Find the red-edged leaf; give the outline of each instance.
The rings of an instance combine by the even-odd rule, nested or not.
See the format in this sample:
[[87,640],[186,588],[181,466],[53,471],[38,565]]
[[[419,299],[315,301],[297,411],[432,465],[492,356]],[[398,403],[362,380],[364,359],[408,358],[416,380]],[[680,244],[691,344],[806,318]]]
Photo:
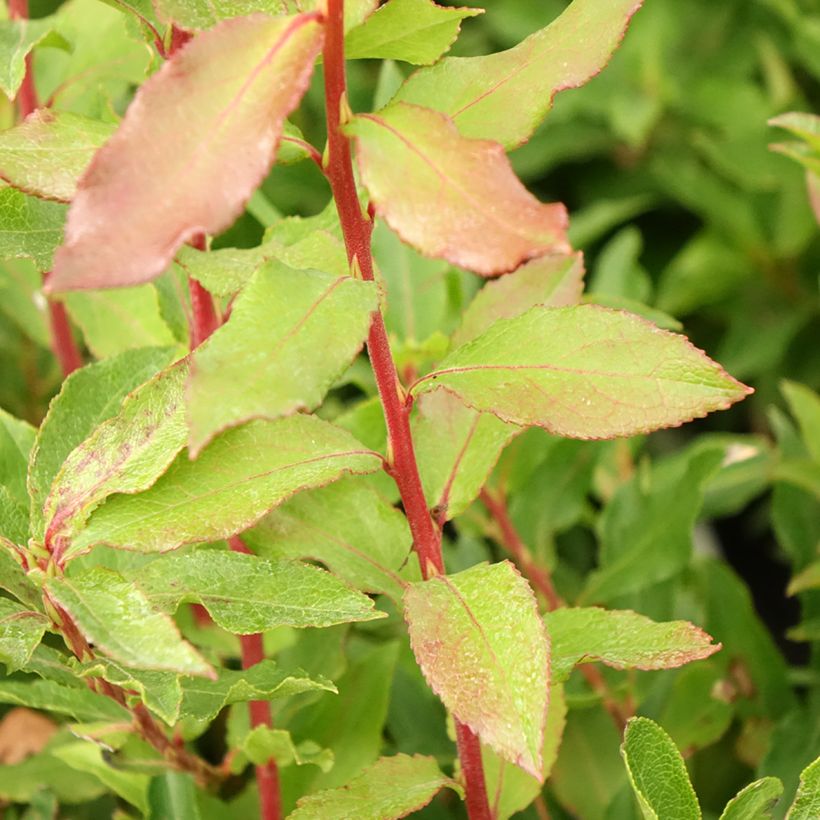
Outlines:
[[431,110],[399,103],[377,113],[356,116],[344,129],[356,138],[360,172],[379,215],[407,242],[428,256],[439,257],[484,276],[510,271],[525,261],[549,252],[566,252],[570,249],[565,238],[566,214],[563,205],[539,203],[517,179],[500,145],[492,142],[464,139],[448,117]]
[[491,565],[481,564],[454,575],[438,577],[409,586],[404,598],[405,613],[414,654],[428,682],[454,716],[506,759],[542,780],[542,749],[549,685],[549,642],[531,589],[509,561]]
[[183,242],[199,232],[216,233],[231,224],[272,164],[284,119],[299,101],[307,85],[323,36],[317,12],[284,18],[257,15],[227,21],[191,41],[141,87],[116,134],[96,155],[80,183],[68,217],[65,244],[57,253],[48,288],[53,291],[138,284],[161,274]]

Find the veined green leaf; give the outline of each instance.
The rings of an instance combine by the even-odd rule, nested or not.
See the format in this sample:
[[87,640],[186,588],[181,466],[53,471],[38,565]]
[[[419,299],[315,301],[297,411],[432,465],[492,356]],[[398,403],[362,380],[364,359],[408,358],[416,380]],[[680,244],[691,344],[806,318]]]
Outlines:
[[771,817],[771,810],[782,794],[783,790],[783,783],[777,777],[764,777],[743,788],[735,797],[731,799],[720,816],[720,820],[766,820]]
[[[313,410],[363,346],[373,311],[378,309],[378,294],[374,284],[349,277],[339,277],[315,271],[297,271],[277,265],[268,265],[260,269],[235,303],[229,321],[204,342],[194,353],[187,391],[187,410],[189,425],[189,447],[194,457],[218,432],[252,418],[276,418],[304,410]],[[243,385],[230,402],[214,402],[214,396],[230,394],[237,384]]]
[[604,67],[621,41],[631,16],[639,9],[642,0],[576,0],[550,26],[537,32],[512,49],[483,57],[448,58],[411,76],[393,99],[435,109],[451,117],[465,137],[496,140],[509,150],[525,142],[550,110],[554,96],[558,91],[581,86]]
[[67,715],[79,721],[93,721],[128,722],[130,718],[128,711],[111,699],[96,693],[85,687],[64,686],[53,681],[35,679],[30,681],[4,680],[0,681],[0,702],[20,706]]
[[34,441],[35,431],[29,424],[15,418],[0,408],[0,514],[0,534],[15,543],[24,544],[28,537],[29,522],[28,505],[28,497],[25,477],[29,455]]
[[146,552],[168,551],[186,543],[215,540],[229,536],[247,528],[280,503],[299,491],[332,483],[346,473],[369,473],[381,467],[381,457],[364,447],[345,431],[312,416],[297,415],[273,421],[254,421],[226,432],[212,442],[194,462],[183,452],[150,490],[133,497],[116,496],[98,511],[75,540],[66,557],[79,554],[100,543]]
[[28,491],[31,498],[32,533],[35,538],[42,539],[44,526],[43,509],[48,492],[60,468],[71,452],[87,438],[98,425],[115,415],[126,395],[153,376],[171,360],[171,350],[158,348],[129,351],[102,362],[93,363],[73,373],[64,381],[60,392],[52,401],[45,419],[41,425],[29,460],[28,477]]
[[136,586],[117,573],[100,566],[76,575],[53,577],[46,583],[47,595],[70,615],[80,631],[89,642],[116,661],[141,669],[179,672],[193,675],[214,676],[214,672],[193,647],[181,638],[178,630],[170,618],[154,609],[148,600]]
[[405,615],[409,628],[411,645],[425,677],[448,709],[500,755],[540,780],[542,775],[542,749],[549,680],[549,643],[532,591],[510,562],[505,561],[494,565],[480,564],[457,574],[438,577],[411,585],[405,593]]
[[[565,235],[566,213],[562,204],[543,205],[526,190],[515,175],[500,146],[491,142],[464,139],[446,116],[430,110],[399,102],[377,113],[357,115],[345,127],[345,131],[356,139],[359,168],[377,213],[408,243],[426,255],[444,258],[454,264],[485,276],[511,271],[526,260],[550,252],[568,252]],[[407,178],[413,178],[412,190],[407,188]]]
[[720,650],[721,644],[712,644],[712,638],[699,628],[685,621],[655,622],[644,616],[628,610],[608,610],[593,607],[589,608],[562,608],[546,613],[544,619],[551,642],[551,675],[553,684],[567,680],[573,667],[580,663],[599,661],[619,669],[630,668],[649,670],[674,668],[709,656]]
[[323,772],[330,771],[335,760],[332,750],[322,748],[310,740],[295,744],[289,731],[269,728],[263,725],[259,725],[250,730],[236,747],[237,753],[232,762],[232,771],[240,774],[248,762],[258,765],[263,765],[273,759],[279,767],[294,765],[315,765]]
[[202,603],[217,624],[233,634],[253,634],[280,626],[305,627],[324,627],[339,623],[371,620],[386,616],[375,609],[372,599],[346,585],[325,570],[295,561],[269,560],[253,555],[229,551],[201,550],[186,554],[162,556],[135,574],[134,579],[151,603],[165,612],[174,613],[182,601]]
[[411,389],[417,394],[443,385],[475,409],[491,412],[504,420],[518,424],[543,426],[557,435],[583,439],[628,436],[670,426],[676,426],[714,410],[725,409],[752,391],[735,380],[682,336],[663,331],[634,316],[589,305],[559,308],[535,307],[519,317],[497,321],[485,333],[450,353],[436,370],[419,379]]
[[458,35],[462,19],[482,14],[483,9],[441,7],[430,0],[389,0],[374,13],[361,25],[349,31],[345,39],[345,55],[348,59],[365,58],[392,59],[420,65],[428,65],[434,62],[451,47]]
[[114,132],[115,125],[65,112],[56,112],[43,108],[35,111],[22,123],[0,134],[0,177],[10,185],[25,193],[46,199],[68,202],[73,198],[78,180],[96,152]]
[[183,388],[189,362],[185,359],[163,371],[130,395],[123,403],[118,413],[104,422],[68,456],[56,476],[44,504],[43,512],[46,523],[45,541],[56,554],[63,555],[68,548],[72,537],[83,525],[94,508],[112,493],[137,493],[152,485],[183,447],[187,433],[184,417]]
[[417,755],[412,756],[401,754],[391,757],[383,757],[343,787],[320,792],[300,799],[294,812],[289,815],[290,820],[344,820],[355,817],[361,820],[393,820],[415,812],[427,805],[442,788],[449,787],[460,793],[462,787],[441,772],[434,758]]
[[34,199],[10,187],[0,187],[0,258],[10,259],[27,258],[33,261],[39,271],[46,271],[50,269],[55,249],[59,246],[63,238],[63,227],[67,210],[66,205]]
[[10,100],[14,99],[24,78],[26,70],[25,59],[35,46],[48,38],[57,45],[66,45],[62,37],[54,32],[54,16],[34,20],[24,19],[12,19],[0,20],[0,88]]
[[22,557],[13,544],[0,535],[0,587],[13,595],[19,600],[30,608],[42,609],[41,592],[26,574],[21,563]]
[[820,812],[820,757],[803,770],[800,776],[799,787],[794,801],[787,814],[787,820],[814,820]]
[[660,726],[647,718],[637,717],[628,722],[621,751],[627,767],[631,783],[645,820],[663,820],[674,817],[678,820],[699,820],[702,815],[683,760],[677,748]]
[[[253,16],[223,22],[176,52],[139,90],[117,132],[97,154],[79,184],[68,218],[65,245],[60,249],[48,287],[55,291],[140,284],[157,276],[167,267],[178,247],[198,232],[216,233],[230,225],[272,164],[284,119],[297,104],[307,85],[323,37],[316,12],[288,18]],[[145,174],[146,161],[151,164],[152,174]]]
[[16,671],[26,665],[36,647],[40,642],[49,623],[48,619],[41,613],[28,610],[5,598],[0,598],[0,662],[5,664],[9,673]]

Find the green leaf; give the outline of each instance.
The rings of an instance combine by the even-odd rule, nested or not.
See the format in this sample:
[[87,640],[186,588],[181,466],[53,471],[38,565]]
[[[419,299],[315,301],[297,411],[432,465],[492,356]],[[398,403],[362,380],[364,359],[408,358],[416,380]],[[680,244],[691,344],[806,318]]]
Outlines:
[[792,578],[787,591],[790,596],[807,590],[820,588],[820,560],[809,566]]
[[148,600],[136,586],[117,573],[99,566],[73,576],[52,577],[45,586],[49,598],[69,614],[81,632],[89,642],[116,661],[142,669],[163,670],[211,677],[215,673],[193,647],[182,639],[172,620],[165,615],[155,611]]
[[249,761],[255,765],[263,765],[273,759],[279,767],[294,765],[301,766],[310,764],[316,766],[323,772],[329,772],[333,766],[334,760],[333,753],[328,749],[323,749],[311,741],[305,741],[297,745],[293,741],[290,732],[279,729],[272,729],[260,724],[247,733],[236,748],[237,752],[232,764],[232,771],[239,773]]
[[743,788],[736,796],[728,802],[719,820],[765,820],[771,817],[771,811],[783,792],[783,784],[777,777],[764,777]]
[[813,114],[801,112],[788,112],[768,120],[769,125],[785,129],[806,142],[812,148],[816,151],[820,151],[820,117]]
[[457,574],[438,577],[408,586],[404,601],[412,648],[426,679],[448,709],[500,755],[540,780],[542,771],[542,749],[549,679],[549,644],[532,591],[509,561],[492,565],[480,564]]
[[435,62],[444,52],[448,51],[457,38],[462,20],[483,13],[483,9],[457,8],[447,8],[436,5],[432,0],[390,0],[383,5],[361,25],[351,30],[345,38],[345,55],[348,59],[369,58],[398,60],[418,65],[428,65]]
[[267,243],[253,248],[225,248],[209,251],[202,251],[187,245],[180,248],[177,253],[176,262],[185,273],[198,281],[215,296],[231,296],[244,288],[261,266],[276,255],[276,247]]
[[27,575],[23,567],[21,554],[12,543],[0,536],[0,587],[10,593],[23,603],[32,608],[38,609],[42,608],[41,594],[38,588]]
[[795,799],[787,814],[787,820],[812,820],[817,817],[820,812],[820,758],[818,758],[801,772],[799,785]]
[[634,316],[589,305],[560,308],[534,308],[517,318],[501,320],[480,336],[455,350],[440,363],[438,369],[419,379],[411,389],[417,394],[441,385],[455,393],[470,406],[516,424],[541,426],[558,435],[583,439],[628,436],[670,426],[676,426],[714,410],[725,409],[751,392],[681,336],[663,331]]
[[319,675],[312,678],[299,669],[288,672],[280,671],[274,661],[265,660],[244,671],[220,670],[218,679],[213,681],[200,678],[184,678],[183,683],[183,699],[180,714],[209,722],[226,706],[236,703],[258,700],[267,701],[280,698],[286,698],[305,692],[327,692],[335,695],[337,691],[333,683]]
[[188,369],[188,359],[183,359],[159,374],[128,396],[117,413],[97,427],[94,432],[69,454],[56,476],[44,504],[43,513],[46,523],[46,544],[58,555],[64,554],[74,534],[80,529],[96,506],[113,493],[138,493],[153,484],[183,447],[187,433],[184,416],[183,388]]
[[0,662],[5,664],[9,673],[16,671],[27,664],[35,648],[40,642],[49,623],[48,619],[40,613],[24,609],[8,599],[0,598]]
[[[569,251],[565,236],[566,213],[562,204],[542,205],[520,184],[500,146],[492,142],[468,140],[460,136],[450,119],[434,111],[399,102],[374,114],[357,115],[343,128],[356,139],[359,169],[376,211],[400,237],[425,255],[443,258],[461,267],[486,276],[510,271],[528,259],[548,253]],[[412,190],[405,183],[412,177]],[[428,218],[435,211],[435,221]]]
[[792,414],[797,421],[800,428],[801,435],[810,454],[815,461],[820,463],[820,396],[809,388],[796,382],[784,381],[780,387],[787,400]]
[[343,820],[354,817],[364,820],[393,820],[415,812],[427,805],[442,788],[449,787],[457,791],[462,791],[456,782],[442,774],[434,758],[417,755],[411,756],[400,754],[392,757],[383,757],[343,787],[320,792],[300,799],[294,812],[289,815],[290,820]]
[[549,255],[528,262],[512,273],[486,283],[463,313],[461,325],[453,336],[453,345],[461,345],[472,340],[488,329],[496,320],[517,317],[537,305],[552,307],[570,306],[578,303],[583,289],[584,265],[582,253],[577,253],[569,256]]
[[411,553],[411,536],[405,516],[358,478],[341,479],[328,487],[300,493],[267,515],[253,529],[243,533],[243,539],[256,553],[273,558],[309,559],[319,561],[348,583],[366,592],[386,593],[399,602],[405,585],[398,572],[407,561],[417,567]]
[[111,699],[96,693],[85,687],[64,686],[52,681],[35,679],[27,682],[6,680],[0,681],[0,702],[20,706],[67,715],[79,721],[94,721],[127,722],[131,719],[128,712]]
[[16,127],[0,133],[0,177],[10,185],[30,195],[69,203],[75,194],[77,182],[95,153],[114,132],[115,127],[111,124],[65,112],[56,112],[43,108],[35,111]]
[[167,349],[145,349],[127,352],[102,362],[94,363],[74,372],[63,382],[60,392],[52,401],[47,414],[39,429],[30,459],[28,479],[28,491],[31,498],[33,535],[40,540],[43,536],[44,522],[42,512],[48,492],[60,468],[71,452],[87,438],[98,425],[115,415],[126,395],[153,376],[171,360],[171,351]]
[[619,669],[631,668],[650,670],[674,668],[709,656],[720,650],[721,644],[712,644],[712,637],[687,621],[657,623],[642,615],[628,610],[608,610],[592,607],[588,608],[562,608],[546,613],[544,619],[551,642],[551,673],[553,684],[567,680],[573,667],[580,663],[599,661]]
[[64,45],[65,41],[58,35],[54,33],[54,16],[34,20],[22,19],[14,19],[0,20],[0,88],[10,100],[14,99],[24,78],[26,70],[25,58],[35,46],[48,38],[56,44]]
[[[378,295],[374,284],[349,277],[339,277],[315,271],[297,271],[279,266],[265,266],[256,273],[233,307],[230,320],[195,351],[187,391],[190,450],[194,456],[220,431],[252,418],[274,418],[317,407],[328,390],[362,348],[369,329],[372,312],[378,309]],[[214,402],[213,396],[229,393],[239,383],[244,385],[231,402]],[[272,315],[271,305],[278,305]]]
[[63,228],[67,207],[58,203],[43,201],[28,196],[10,187],[0,188],[0,258],[8,259],[27,258],[31,259],[40,271],[50,270],[54,250],[63,242]]
[[170,818],[177,820],[200,820],[200,814],[196,798],[196,787],[191,775],[181,772],[169,771],[151,779],[148,789],[148,807],[147,816],[148,820],[166,820]]
[[443,520],[448,520],[462,513],[478,495],[506,444],[522,430],[518,426],[505,423],[491,414],[475,412],[447,390],[438,390],[421,396],[415,404],[416,411],[411,421],[411,427],[420,474],[428,503]]
[[700,820],[701,812],[683,760],[677,748],[661,727],[647,718],[631,718],[627,726],[621,751],[627,767],[631,783],[645,820],[659,820],[673,817],[677,820]]
[[47,304],[41,293],[42,276],[31,260],[18,259],[0,261],[0,311],[41,348],[50,349],[50,332],[48,325]]
[[631,17],[641,5],[641,0],[613,0],[603,3],[598,0],[576,0],[551,25],[537,32],[512,49],[483,57],[447,58],[432,67],[416,72],[397,93],[396,100],[432,108],[450,116],[465,137],[497,140],[507,149],[517,147],[526,141],[550,110],[555,92],[583,85],[604,67],[621,40]]
[[134,579],[151,603],[163,611],[173,614],[181,602],[198,602],[204,606],[217,624],[233,634],[253,634],[280,626],[305,627],[324,627],[339,623],[378,619],[386,615],[374,609],[373,601],[320,568],[294,561],[269,560],[253,555],[228,551],[200,550],[186,554],[161,557],[136,573]]
[[154,286],[145,285],[133,288],[125,288],[112,291],[96,291],[66,294],[65,300],[70,316],[81,329],[87,346],[96,358],[101,359],[115,355],[130,349],[173,345],[175,341],[170,329],[161,316],[158,294]]
[[[198,232],[218,233],[232,223],[273,162],[284,119],[297,104],[307,86],[321,42],[321,28],[314,13],[288,18],[252,17],[226,21],[179,49],[139,90],[117,132],[97,154],[80,183],[69,214],[65,243],[58,252],[48,287],[53,291],[140,284],[158,276],[169,264],[177,248]],[[214,65],[224,66],[215,84]],[[145,162],[150,161],[152,172],[145,174]]]
[[15,418],[0,408],[0,510],[3,514],[0,524],[0,533],[15,543],[23,544],[27,541],[29,524],[28,505],[28,496],[25,477],[29,455],[34,441],[35,431],[29,424]]
[[344,474],[372,472],[382,466],[380,457],[363,447],[345,431],[312,416],[299,415],[273,421],[254,421],[225,433],[212,442],[194,462],[183,452],[163,476],[148,490],[135,497],[118,496],[111,499],[92,518],[67,555],[80,554],[101,543],[146,552],[168,551],[186,543],[218,540],[247,528],[280,503],[299,491],[332,483]]

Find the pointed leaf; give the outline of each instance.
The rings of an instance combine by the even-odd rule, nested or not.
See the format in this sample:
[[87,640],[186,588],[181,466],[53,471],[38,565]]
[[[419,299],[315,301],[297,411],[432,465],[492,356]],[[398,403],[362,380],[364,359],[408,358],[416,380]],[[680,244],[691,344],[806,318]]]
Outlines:
[[42,510],[49,490],[60,468],[70,453],[88,437],[96,427],[116,414],[125,396],[152,377],[171,360],[171,351],[166,348],[160,349],[153,348],[127,352],[103,362],[93,363],[72,373],[63,383],[59,394],[52,400],[46,417],[40,427],[30,458],[28,477],[28,491],[31,498],[33,537],[42,539],[44,525]]
[[820,396],[808,387],[798,383],[785,380],[780,387],[787,400],[792,414],[797,421],[800,428],[801,435],[811,456],[816,462],[820,463]]
[[584,266],[582,253],[577,253],[570,256],[546,256],[530,261],[511,273],[486,283],[463,313],[461,326],[453,336],[453,344],[457,346],[472,340],[483,333],[497,320],[519,316],[535,306],[558,307],[578,304],[583,288]]
[[34,650],[40,642],[49,623],[48,619],[41,613],[27,610],[7,599],[0,597],[0,662],[5,664],[9,673],[13,672],[25,666],[29,660]]
[[327,485],[347,473],[368,473],[381,467],[381,457],[361,445],[346,432],[312,416],[298,415],[272,422],[255,421],[229,431],[212,442],[194,462],[183,452],[151,489],[135,497],[116,496],[100,509],[74,543],[69,555],[79,554],[100,543],[146,552],[168,551],[186,543],[217,540],[246,529],[274,507],[300,490]]
[[400,602],[405,584],[398,572],[406,563],[415,560],[410,556],[411,537],[405,516],[357,478],[342,479],[327,487],[300,493],[270,513],[253,529],[243,534],[243,539],[256,553],[273,558],[308,559],[318,561],[351,585],[366,592],[385,593]]
[[506,444],[521,431],[520,427],[505,423],[491,414],[480,413],[468,407],[457,397],[446,390],[436,390],[419,397],[411,424],[417,459],[426,497],[431,508],[435,508],[438,515],[448,520],[462,513],[478,495]]
[[152,485],[183,446],[187,432],[184,418],[183,387],[189,363],[184,359],[159,374],[130,395],[123,403],[118,413],[97,427],[91,435],[70,453],[56,477],[44,504],[44,516],[46,520],[46,543],[58,554],[64,553],[73,534],[83,525],[94,508],[112,493],[137,493]]
[[53,112],[48,109],[38,109],[17,126],[0,134],[0,177],[10,185],[25,193],[46,199],[70,202],[75,193],[77,182],[96,152],[114,132],[115,127],[111,124],[65,112]]
[[21,553],[6,539],[0,536],[0,587],[10,593],[29,608],[42,609],[41,593],[23,569]]
[[645,820],[660,820],[673,817],[677,820],[700,820],[701,812],[682,757],[672,741],[659,725],[646,718],[631,718],[627,725],[621,752],[627,767],[631,783]]
[[279,767],[294,765],[300,766],[308,764],[317,766],[322,772],[330,772],[334,763],[334,756],[331,750],[322,748],[310,740],[295,745],[290,732],[279,729],[272,729],[260,724],[247,733],[235,748],[237,753],[232,762],[232,771],[240,774],[249,761],[256,765],[263,765],[273,759]]
[[0,258],[7,259],[30,258],[41,272],[50,269],[55,249],[61,244],[63,236],[63,228],[67,209],[65,205],[39,200],[28,196],[10,187],[0,187]]
[[685,620],[658,623],[630,610],[608,610],[592,607],[588,608],[560,608],[545,614],[544,619],[552,643],[551,662],[552,679],[554,683],[566,680],[575,664],[599,661],[618,669],[632,668],[650,670],[674,668],[710,656],[721,649],[721,644],[713,644],[711,636]]
[[197,792],[193,777],[188,773],[169,771],[152,779],[148,789],[148,809],[147,816],[148,820],[162,820],[167,817],[175,820],[201,820],[196,796]]
[[24,78],[26,70],[25,58],[36,45],[49,37],[56,38],[58,43],[64,44],[62,38],[54,33],[54,16],[35,20],[23,19],[14,19],[0,20],[0,88],[10,100],[14,99]]
[[339,623],[372,620],[386,616],[375,609],[372,599],[352,589],[325,570],[295,561],[270,561],[253,555],[226,551],[199,550],[188,554],[163,556],[135,574],[134,579],[151,603],[165,612],[174,613],[181,602],[197,602],[204,606],[218,625],[235,634],[252,634],[280,626],[305,627],[324,627]]
[[177,248],[198,232],[217,233],[230,225],[272,164],[283,122],[305,91],[322,36],[315,12],[290,18],[248,17],[227,21],[189,42],[140,88],[117,133],[97,154],[81,180],[69,214],[65,244],[58,253],[49,286],[53,291],[137,284],[155,278],[169,264]]
[[419,380],[412,388],[416,394],[443,385],[475,409],[492,412],[504,420],[518,424],[543,426],[555,434],[575,438],[589,439],[636,435],[663,427],[676,426],[714,410],[725,409],[752,391],[731,377],[682,336],[663,331],[634,316],[590,305],[561,308],[534,308],[517,318],[501,320],[480,336],[452,352],[436,369]]
[[483,13],[483,9],[459,8],[448,8],[436,5],[432,0],[390,0],[383,5],[361,25],[351,30],[345,38],[345,56],[349,59],[364,58],[393,59],[420,65],[431,64],[450,48],[457,38],[462,20]]
[[787,820],[812,820],[820,815],[820,757],[803,770],[800,776],[799,787],[794,801],[787,814]]
[[792,578],[787,591],[790,596],[807,590],[820,588],[820,560],[811,564]]
[[[356,115],[344,129],[357,140],[359,169],[378,214],[408,243],[426,255],[438,257],[485,276],[510,271],[528,259],[550,252],[568,252],[565,234],[567,213],[561,204],[544,205],[536,200],[516,178],[500,146],[492,142],[468,140],[460,136],[450,120],[438,112],[400,103],[373,114]],[[413,179],[412,189],[407,187],[407,179]]]
[[0,680],[0,703],[22,706],[44,711],[67,715],[79,721],[91,721],[126,722],[130,719],[128,711],[108,697],[93,692],[86,687],[64,686],[50,680],[35,679],[27,681]]
[[28,507],[26,482],[25,478],[28,460],[35,436],[35,430],[26,422],[18,419],[0,408],[0,485],[8,490],[10,496],[16,505],[24,510]]
[[401,754],[391,757],[383,757],[343,787],[320,792],[300,799],[295,810],[289,816],[289,820],[343,820],[354,817],[364,820],[394,820],[408,815],[426,806],[442,788],[449,787],[461,792],[459,785],[441,772],[434,758],[417,755],[412,756]]
[[[369,329],[372,312],[378,309],[378,294],[374,284],[347,276],[339,277],[312,271],[295,271],[282,266],[268,265],[259,270],[235,303],[229,321],[195,351],[187,391],[187,410],[190,429],[189,447],[194,457],[218,432],[252,418],[275,418],[318,407],[326,393],[362,348]],[[241,382],[243,390],[235,391],[231,402],[214,402],[214,396],[228,394]],[[278,306],[272,314],[271,305]]]
[[771,811],[783,792],[783,784],[777,777],[765,777],[748,785],[729,801],[720,817],[720,820],[766,820],[771,817]]
[[442,576],[411,585],[405,594],[405,615],[415,656],[430,685],[453,714],[503,757],[519,766],[540,780],[542,769],[541,753],[549,683],[549,644],[532,591],[509,561],[493,565],[481,564],[454,575]]
[[550,26],[537,32],[512,49],[487,56],[464,58],[447,58],[433,67],[416,72],[399,91],[394,99],[435,109],[452,117],[461,132],[465,137],[496,140],[509,150],[525,142],[548,113],[556,92],[582,85],[604,67],[621,41],[630,19],[641,5],[641,0],[576,0]]
[[52,577],[46,584],[46,590],[50,598],[71,616],[80,631],[89,642],[116,661],[142,669],[164,670],[194,675],[213,676],[213,671],[194,648],[181,638],[178,630],[170,618],[154,610],[147,599],[134,584],[129,582],[117,573],[102,567],[95,568],[73,576]]

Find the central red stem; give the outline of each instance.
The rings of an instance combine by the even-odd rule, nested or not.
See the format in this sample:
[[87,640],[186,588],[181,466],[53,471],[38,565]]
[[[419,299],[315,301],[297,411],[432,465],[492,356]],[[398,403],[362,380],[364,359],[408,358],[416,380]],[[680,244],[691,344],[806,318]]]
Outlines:
[[[395,366],[382,313],[373,313],[368,339],[368,350],[386,420],[389,443],[388,457],[392,475],[398,487],[424,579],[445,573],[441,545],[441,534],[434,522],[426,501],[415,455],[409,420],[409,408]],[[326,170],[338,212],[351,268],[359,270],[365,281],[375,281],[371,247],[372,223],[360,205],[353,170],[350,143],[343,133],[343,100],[346,108],[346,87],[344,45],[344,0],[328,0],[324,52],[325,90],[328,137],[328,160]],[[466,787],[466,802],[470,820],[491,820],[492,816],[487,798],[479,738],[467,727],[456,720],[458,749]]]

